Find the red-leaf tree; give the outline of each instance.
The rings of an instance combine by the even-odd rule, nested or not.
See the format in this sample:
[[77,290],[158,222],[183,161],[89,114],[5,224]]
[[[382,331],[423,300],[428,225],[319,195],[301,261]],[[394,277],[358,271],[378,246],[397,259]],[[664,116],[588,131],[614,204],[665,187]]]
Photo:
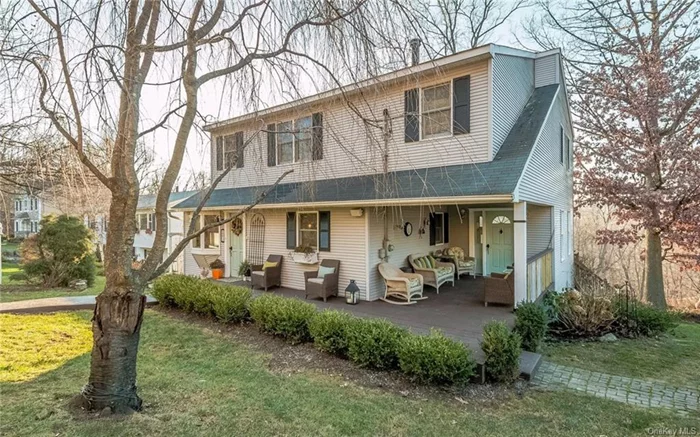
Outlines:
[[610,206],[620,228],[598,232],[599,241],[623,245],[644,238],[646,271],[644,298],[657,307],[666,307],[662,265],[664,261],[677,261],[696,268],[700,263],[700,63],[696,54],[698,50],[700,5],[692,0],[669,1],[660,6],[656,0],[603,2],[583,1],[560,3],[545,2],[540,4],[545,14],[540,28],[532,27],[530,34],[543,46],[563,46],[571,80],[568,88],[574,92],[572,106],[578,133],[577,149],[577,197],[580,206]]

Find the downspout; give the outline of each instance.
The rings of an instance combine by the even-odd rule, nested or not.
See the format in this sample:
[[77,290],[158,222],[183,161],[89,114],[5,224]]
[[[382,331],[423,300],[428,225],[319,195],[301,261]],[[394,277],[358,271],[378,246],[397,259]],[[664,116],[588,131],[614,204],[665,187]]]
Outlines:
[[[383,126],[382,130],[384,146],[382,159],[383,165],[384,198],[386,199],[388,195],[388,168],[389,152],[388,154],[389,141],[391,134],[391,129],[388,109],[383,109]],[[379,257],[384,261],[388,261],[389,255],[388,246],[389,248],[389,241],[388,237],[389,225],[388,210],[387,206],[384,206],[383,225],[382,256]]]

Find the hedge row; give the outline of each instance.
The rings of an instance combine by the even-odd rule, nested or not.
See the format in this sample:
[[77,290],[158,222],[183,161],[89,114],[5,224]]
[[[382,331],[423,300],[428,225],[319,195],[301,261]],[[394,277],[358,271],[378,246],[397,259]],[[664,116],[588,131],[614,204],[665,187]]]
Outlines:
[[[465,383],[474,375],[476,364],[470,350],[462,343],[451,339],[438,331],[433,331],[428,335],[416,335],[386,320],[357,318],[343,311],[329,310],[317,312],[315,306],[297,299],[268,294],[253,299],[250,290],[240,287],[221,286],[209,281],[181,275],[167,275],[157,280],[154,285],[153,294],[162,304],[205,315],[212,315],[224,322],[238,322],[251,319],[262,332],[281,337],[293,343],[312,341],[317,348],[325,352],[348,359],[363,367],[384,370],[399,370],[416,381],[444,385]],[[505,325],[488,325],[482,346],[486,354],[487,368],[493,366],[491,377],[495,380],[510,380],[517,375],[517,364],[520,351],[520,335],[510,332]]]

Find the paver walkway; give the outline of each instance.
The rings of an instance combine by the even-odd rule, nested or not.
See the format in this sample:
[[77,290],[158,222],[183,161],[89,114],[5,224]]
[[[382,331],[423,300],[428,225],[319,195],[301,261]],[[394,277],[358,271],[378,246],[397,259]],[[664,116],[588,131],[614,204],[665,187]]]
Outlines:
[[[66,297],[60,297],[36,299],[4,303],[0,303],[0,313],[42,313],[60,311],[68,311],[84,309],[93,309],[95,305],[95,296],[68,296]],[[146,305],[152,305],[158,302],[156,299],[148,295]]]
[[567,366],[542,361],[538,370],[532,380],[532,384],[536,387],[547,389],[576,391],[632,405],[650,408],[663,408],[672,409],[682,414],[700,411],[700,390],[688,387],[676,387],[660,381],[624,377]]

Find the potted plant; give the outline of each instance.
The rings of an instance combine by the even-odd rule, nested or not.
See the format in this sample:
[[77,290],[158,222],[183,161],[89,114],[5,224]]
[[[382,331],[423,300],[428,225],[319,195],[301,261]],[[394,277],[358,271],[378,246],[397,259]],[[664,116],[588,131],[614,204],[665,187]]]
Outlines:
[[209,266],[211,269],[212,278],[215,279],[219,279],[223,278],[225,265],[218,257],[215,261],[211,262]]
[[302,264],[318,264],[318,254],[312,247],[308,246],[297,246],[294,251],[289,254],[292,259],[295,263]]
[[245,260],[240,263],[238,271],[238,276],[240,277],[244,277],[244,280],[249,280],[251,275],[251,264],[246,260]]

